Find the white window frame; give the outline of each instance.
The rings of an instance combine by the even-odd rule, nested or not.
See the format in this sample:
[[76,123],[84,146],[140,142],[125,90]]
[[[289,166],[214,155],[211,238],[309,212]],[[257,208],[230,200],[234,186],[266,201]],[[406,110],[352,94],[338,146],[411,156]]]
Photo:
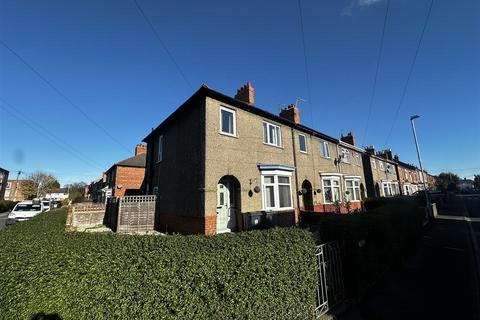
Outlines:
[[[391,197],[396,196],[400,194],[400,190],[399,187],[398,182],[394,181],[382,181],[382,192],[384,197]],[[386,186],[390,194],[388,195],[385,194],[385,188]]]
[[[341,157],[341,161],[344,163],[350,164],[351,163],[350,158],[350,151],[348,149],[344,148],[342,148],[341,152],[342,156]],[[348,156],[345,156],[346,155]]]
[[[219,123],[219,132],[220,134],[229,136],[233,137],[237,137],[236,115],[236,110],[235,110],[221,106],[219,109],[219,118],[220,116]],[[222,111],[228,112],[232,114],[233,116],[232,127],[233,125],[233,133],[227,132],[225,132],[221,129],[223,128],[222,123],[223,118],[222,115]]]
[[[266,170],[261,172],[262,194],[262,210],[277,211],[293,210],[293,204],[292,177],[292,172],[288,171],[276,170]],[[279,177],[288,177],[289,181],[290,193],[290,201],[291,207],[280,207],[279,185],[287,185],[283,183],[279,183]],[[266,190],[266,186],[273,186],[275,206],[271,207],[267,207]],[[266,183],[264,179],[267,176],[274,176],[274,183]]]
[[[299,144],[299,150],[302,154],[303,153],[307,154],[308,152],[307,140],[307,136],[304,134],[300,134],[300,133],[298,134],[299,138],[298,142]],[[300,139],[302,139],[299,137],[303,137],[304,138],[305,150],[302,150],[301,147]]]
[[322,158],[329,159],[331,158],[330,153],[330,146],[328,142],[326,141],[320,141],[320,155]]
[[[265,121],[264,120],[262,124],[263,136],[263,142],[264,144],[276,147],[282,148],[282,140],[281,127],[278,125]],[[270,139],[270,131],[269,127],[274,127],[275,136],[274,139]],[[265,136],[265,125],[266,127],[266,132],[267,136]],[[270,140],[274,140],[273,144],[272,142],[271,144]],[[275,139],[276,140],[277,143],[275,143]]]
[[[351,181],[352,183],[352,193],[351,193],[348,195],[346,195],[347,199],[349,199],[350,202],[360,202],[361,200],[361,195],[360,186],[361,182],[359,178],[345,178],[345,192],[348,191],[349,187],[347,185],[347,181]],[[358,198],[357,200],[357,195],[355,192],[356,189],[358,189]],[[355,183],[358,183],[358,186],[355,185]]]
[[163,157],[164,141],[164,137],[163,135],[159,135],[158,137],[157,146],[157,157],[156,162],[159,163],[163,161]]
[[[334,204],[336,200],[337,201],[342,202],[341,195],[342,190],[341,189],[341,177],[339,176],[323,176],[321,177],[322,183],[322,191],[324,204]],[[331,185],[327,187],[330,187],[332,191],[332,202],[326,200],[325,191],[325,183],[326,179],[331,181]],[[334,186],[333,181],[334,181],[338,182],[338,186],[339,192],[338,192],[340,199],[336,199],[335,197]],[[336,185],[335,188],[337,187]]]
[[372,169],[376,169],[377,168],[376,165],[376,160],[373,158],[371,158],[371,165]]

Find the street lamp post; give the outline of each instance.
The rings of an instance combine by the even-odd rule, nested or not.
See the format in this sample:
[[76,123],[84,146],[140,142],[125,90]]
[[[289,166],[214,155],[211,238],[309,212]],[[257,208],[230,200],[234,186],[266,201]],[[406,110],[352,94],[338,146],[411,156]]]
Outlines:
[[430,204],[430,200],[429,198],[427,185],[425,180],[422,162],[416,132],[414,121],[416,119],[420,117],[421,116],[415,115],[414,115],[410,117],[413,133],[418,158],[421,172],[421,178],[423,183],[426,200],[427,209],[430,216],[431,209]]

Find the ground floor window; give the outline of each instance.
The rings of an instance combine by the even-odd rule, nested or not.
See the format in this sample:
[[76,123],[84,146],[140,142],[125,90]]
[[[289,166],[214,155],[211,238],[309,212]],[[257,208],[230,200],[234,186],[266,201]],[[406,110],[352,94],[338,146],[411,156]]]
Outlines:
[[262,192],[263,203],[264,209],[278,210],[285,209],[293,209],[292,203],[291,180],[291,175],[273,174],[262,174],[263,194]]
[[394,196],[399,194],[399,187],[397,182],[392,182],[388,181],[386,182],[382,182],[383,194],[386,197]]
[[340,192],[340,178],[338,177],[326,177],[322,179],[324,198],[324,203],[327,204],[333,203],[336,201],[341,201]]
[[358,179],[347,179],[345,180],[346,188],[346,197],[348,201],[359,201],[361,200],[360,191],[360,180]]

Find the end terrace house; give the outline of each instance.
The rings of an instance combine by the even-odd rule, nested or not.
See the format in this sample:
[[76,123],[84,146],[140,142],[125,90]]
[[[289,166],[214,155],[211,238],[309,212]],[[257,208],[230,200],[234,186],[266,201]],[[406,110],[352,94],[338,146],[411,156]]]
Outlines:
[[297,220],[299,210],[322,212],[334,212],[337,202],[348,201],[351,210],[359,209],[365,194],[364,172],[361,154],[364,150],[355,146],[354,139],[341,141],[300,124],[300,111],[296,105],[291,105],[281,111],[279,116],[254,106],[254,87],[249,82],[238,90],[234,98],[213,90],[204,85],[145,138],[147,153],[145,180],[146,193],[157,195],[156,228],[162,232],[196,233],[213,234],[241,230],[244,222],[241,218],[258,213],[274,216],[275,220],[293,223]]

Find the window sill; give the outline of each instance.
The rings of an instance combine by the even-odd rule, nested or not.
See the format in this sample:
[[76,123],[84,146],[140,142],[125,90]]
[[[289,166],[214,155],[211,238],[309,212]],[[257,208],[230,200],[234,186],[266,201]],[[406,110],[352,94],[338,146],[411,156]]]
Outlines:
[[274,147],[280,149],[285,149],[283,148],[285,147],[276,145],[263,142],[263,144],[269,146]]
[[303,154],[308,154],[308,152],[306,151],[300,151],[302,150],[298,151]]
[[323,159],[331,159],[331,157],[319,156]]
[[238,136],[235,134],[226,133],[221,131],[219,131],[219,134],[222,135],[234,138],[237,138],[238,140]]
[[288,207],[290,208],[268,208],[262,209],[262,211],[269,212],[275,212],[290,211],[295,209],[292,207]]

